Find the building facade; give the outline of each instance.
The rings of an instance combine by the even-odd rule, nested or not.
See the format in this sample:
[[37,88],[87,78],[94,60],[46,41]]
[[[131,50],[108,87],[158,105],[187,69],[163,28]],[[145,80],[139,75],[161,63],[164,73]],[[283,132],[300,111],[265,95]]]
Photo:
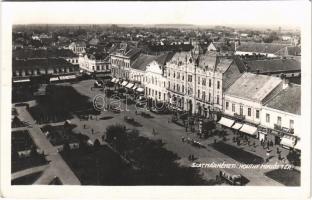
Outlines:
[[86,54],[84,55],[80,55],[78,61],[80,69],[84,71],[89,73],[98,72],[105,72],[110,73],[111,71],[111,66],[108,59],[97,58],[97,57],[91,54],[91,55]]

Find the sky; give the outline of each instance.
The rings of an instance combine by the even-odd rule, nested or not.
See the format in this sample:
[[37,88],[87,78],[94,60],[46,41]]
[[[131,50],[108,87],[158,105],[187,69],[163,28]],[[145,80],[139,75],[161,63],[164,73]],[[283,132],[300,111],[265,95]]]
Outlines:
[[86,2],[52,2],[4,3],[5,14],[8,14],[13,24],[44,24],[48,23],[55,24],[183,24],[206,25],[241,25],[264,26],[280,26],[297,27],[308,18],[305,12],[302,11],[309,5],[307,1],[276,1],[270,2],[266,1],[254,2],[248,1],[232,2],[223,2],[219,1],[211,2],[186,2]]

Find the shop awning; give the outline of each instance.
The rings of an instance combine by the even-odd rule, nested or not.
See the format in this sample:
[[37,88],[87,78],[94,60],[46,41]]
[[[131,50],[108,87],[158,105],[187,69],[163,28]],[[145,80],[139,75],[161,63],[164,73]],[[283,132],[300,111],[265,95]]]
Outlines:
[[139,92],[144,92],[144,89],[142,88],[137,88],[136,90]]
[[60,79],[57,77],[51,77],[50,80],[50,82],[57,81]]
[[125,86],[128,88],[131,88],[135,85],[133,83],[129,83]]
[[238,130],[244,125],[240,123],[236,123],[231,127],[234,129]]
[[75,79],[76,77],[76,75],[69,75],[65,76],[60,76],[59,79],[62,80],[66,80]]
[[224,117],[223,117],[217,122],[220,124],[225,126],[230,127],[234,124],[234,120],[229,119]]
[[116,83],[115,80],[116,82],[116,78],[113,78],[111,81],[111,82]]
[[12,81],[15,83],[28,82],[30,82],[30,79],[28,78],[24,79],[21,79]]
[[285,145],[283,146],[294,147],[295,143],[295,139],[290,138],[286,137],[282,137],[280,144]]
[[136,90],[137,88],[137,86],[132,87],[133,90]]
[[118,83],[119,81],[118,77],[117,79],[116,77],[115,83]]
[[127,81],[123,81],[121,85],[124,86],[125,86],[129,83]]
[[245,124],[241,127],[240,131],[248,134],[252,135],[256,134],[257,130],[257,127]]

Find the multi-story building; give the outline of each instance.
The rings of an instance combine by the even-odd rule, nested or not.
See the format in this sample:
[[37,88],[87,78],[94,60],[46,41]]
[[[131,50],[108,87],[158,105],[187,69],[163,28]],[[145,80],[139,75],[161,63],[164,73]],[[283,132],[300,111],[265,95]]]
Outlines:
[[173,55],[172,53],[166,53],[155,57],[151,63],[150,61],[146,67],[146,70],[144,78],[145,95],[149,98],[150,98],[158,102],[160,101],[162,102],[166,102],[168,97],[167,92],[167,79],[165,76],[165,70],[167,61],[169,61]]
[[84,55],[80,55],[78,61],[80,69],[88,73],[99,72],[104,72],[111,73],[110,64],[108,58],[106,58],[106,59],[101,56],[99,56],[91,54],[86,54]]
[[[79,72],[79,65],[74,65],[70,63],[64,59],[60,58],[49,58],[45,59],[41,58],[39,59],[13,60],[12,65],[13,83],[24,82],[30,82],[30,79],[33,78],[43,77],[50,78],[50,80],[71,79],[76,77],[73,75]],[[73,76],[67,76],[71,74]]]
[[223,93],[235,80],[241,76],[241,72],[239,68],[233,60],[219,55],[215,52],[209,52],[203,53],[203,50],[196,45],[193,50],[189,52],[177,52],[167,64],[166,71],[166,76],[168,80],[168,87],[167,85],[169,102],[178,109],[187,111],[208,117],[213,111],[221,111],[223,107]]
[[110,62],[112,70],[112,74],[114,77],[128,80],[130,75],[130,69],[132,64],[139,55],[140,55],[141,49],[135,47],[131,47],[127,44],[125,43],[121,43],[119,48],[110,54]]
[[225,116],[221,118],[219,123],[225,126],[231,127],[233,126],[234,122],[238,122],[233,127],[235,129],[239,129],[243,132],[253,135],[256,135],[257,127],[261,121],[261,114],[262,106],[266,103],[279,92],[283,89],[283,84],[282,79],[276,77],[264,75],[248,73],[244,73],[241,77],[236,80],[226,91],[224,97],[224,105],[223,112]]
[[260,140],[269,140],[274,141],[275,144],[280,144],[284,146],[293,148],[294,147],[300,149],[300,134],[299,134],[301,107],[301,89],[300,85],[292,84],[287,84],[283,89],[266,103],[263,107],[260,115],[261,127],[258,132]]

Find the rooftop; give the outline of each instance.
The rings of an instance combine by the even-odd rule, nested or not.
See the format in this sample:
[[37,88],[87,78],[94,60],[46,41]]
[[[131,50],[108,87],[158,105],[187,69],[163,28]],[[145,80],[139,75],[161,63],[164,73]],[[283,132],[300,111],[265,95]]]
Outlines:
[[12,63],[12,67],[14,70],[27,69],[35,69],[42,68],[57,67],[74,66],[74,65],[68,62],[64,59],[60,58],[45,58],[43,59],[33,59],[21,60],[17,60],[13,59]]
[[293,84],[289,84],[289,86],[285,89],[281,91],[275,96],[265,104],[265,106],[278,110],[279,110],[290,113],[300,115],[301,113],[301,89],[300,85]]
[[274,89],[280,84],[283,82],[280,78],[271,76],[255,74],[251,73],[244,73],[241,77],[236,80],[226,91],[225,94],[231,96],[254,101],[259,102],[260,102]]
[[61,49],[51,48],[46,50],[44,49],[36,49],[38,50],[30,49],[23,49],[13,50],[12,55],[13,58],[21,59],[38,58],[69,58],[78,57],[78,55],[77,55],[70,50],[68,49]]
[[294,59],[264,59],[262,60],[254,60],[244,61],[245,65],[249,66],[248,67],[248,71],[251,72],[255,72],[259,69],[259,73],[272,72],[279,72],[297,70],[301,70],[301,63],[298,61]]
[[237,51],[247,52],[264,53],[269,53],[273,54],[284,48],[288,46],[288,45],[283,44],[269,43],[263,43],[245,42],[241,42],[241,44],[237,47]]

